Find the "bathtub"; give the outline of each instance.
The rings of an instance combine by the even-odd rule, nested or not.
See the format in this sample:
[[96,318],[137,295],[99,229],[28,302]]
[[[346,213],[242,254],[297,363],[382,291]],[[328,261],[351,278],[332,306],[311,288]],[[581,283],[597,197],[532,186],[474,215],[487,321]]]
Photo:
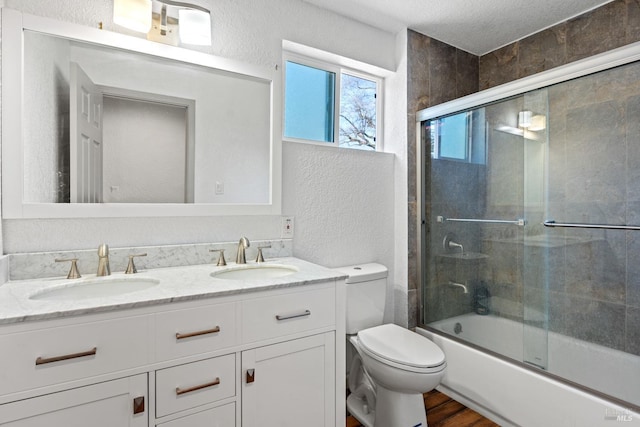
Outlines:
[[[640,365],[640,357],[551,332],[547,333],[541,329],[525,326],[520,323],[492,315],[466,314],[430,324],[430,327],[520,361],[536,366],[546,366],[549,373],[561,373],[564,378],[617,397],[633,404],[635,409],[616,403],[518,365],[425,329],[417,328],[417,332],[429,338],[443,349],[447,361],[447,368],[439,389],[462,403],[504,426],[619,426],[611,421],[621,422],[631,426],[640,426]],[[532,345],[523,345],[523,335],[527,343]]]

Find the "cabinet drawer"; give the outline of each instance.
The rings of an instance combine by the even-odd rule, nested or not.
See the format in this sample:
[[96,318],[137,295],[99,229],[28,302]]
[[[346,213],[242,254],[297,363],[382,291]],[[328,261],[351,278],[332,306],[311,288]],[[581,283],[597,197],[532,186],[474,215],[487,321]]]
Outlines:
[[144,411],[134,411],[133,399],[140,399],[147,400],[147,374],[140,374],[135,376],[95,384],[0,405],[0,425],[7,427],[43,426],[54,427],[86,426],[97,427],[148,427],[148,414]]
[[236,303],[210,305],[189,309],[160,313],[156,315],[156,353],[159,361],[166,360],[213,351],[232,346],[237,344],[236,311]]
[[231,403],[226,405],[204,411],[158,425],[160,427],[235,427],[235,403]]
[[145,365],[149,362],[149,321],[147,316],[134,317],[43,329],[0,336],[0,344],[4,366],[0,371],[0,395],[64,382]]
[[331,287],[317,290],[297,292],[268,297],[246,300],[242,302],[242,322],[243,342],[251,342],[315,329],[335,325],[335,289]]
[[156,417],[162,417],[180,411],[222,399],[234,396],[236,392],[235,387],[235,353],[224,356],[218,357],[156,371]]

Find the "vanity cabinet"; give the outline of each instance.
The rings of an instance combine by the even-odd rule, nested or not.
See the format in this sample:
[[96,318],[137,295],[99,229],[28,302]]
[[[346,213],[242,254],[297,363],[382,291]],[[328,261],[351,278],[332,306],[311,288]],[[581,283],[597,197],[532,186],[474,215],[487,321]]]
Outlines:
[[243,374],[242,397],[242,427],[302,425],[306,427],[324,427],[335,426],[335,402],[334,398],[335,388],[335,332],[329,332],[312,336],[248,350],[242,353],[242,370]]
[[[147,374],[140,374],[131,377],[105,382],[9,403],[4,405],[0,405],[0,425],[10,427],[84,427],[90,425],[94,427],[148,427],[148,416],[144,406],[147,401]],[[132,397],[138,403],[137,407],[133,403]]]
[[239,344],[240,340],[238,333],[237,302],[231,302],[162,312],[155,314],[155,333],[156,357],[158,361],[170,360],[195,354],[211,352],[230,347]]
[[156,414],[158,418],[209,403],[236,396],[236,382],[235,353],[223,356],[212,358],[155,371],[156,381]]
[[30,330],[4,334],[0,334],[0,359],[2,363],[0,373],[0,396],[7,394],[99,375],[147,365],[150,359],[148,340],[150,320],[147,316],[134,316],[100,321],[79,322],[57,326],[59,322],[39,322],[42,327]]
[[0,424],[15,427],[47,426],[218,427],[282,426],[297,422],[314,427],[336,426],[341,418],[337,405],[343,401],[338,391],[336,361],[343,358],[338,353],[344,350],[335,338],[343,335],[341,308],[335,280],[324,283],[240,294],[53,320],[0,326]]

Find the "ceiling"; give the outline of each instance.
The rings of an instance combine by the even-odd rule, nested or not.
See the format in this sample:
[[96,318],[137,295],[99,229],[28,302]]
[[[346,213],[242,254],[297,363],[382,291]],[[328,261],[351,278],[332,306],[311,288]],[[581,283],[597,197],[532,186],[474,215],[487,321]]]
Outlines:
[[409,28],[474,54],[481,55],[576,16],[596,7],[610,2],[610,0],[444,0],[302,0],[304,1],[387,31],[395,33],[405,28]]

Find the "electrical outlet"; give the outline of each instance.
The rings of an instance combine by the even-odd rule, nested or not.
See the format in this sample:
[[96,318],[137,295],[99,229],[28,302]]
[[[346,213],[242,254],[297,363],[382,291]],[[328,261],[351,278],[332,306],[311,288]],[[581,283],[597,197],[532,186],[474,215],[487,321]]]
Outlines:
[[293,238],[294,236],[294,217],[290,216],[284,216],[280,219],[282,220],[281,225],[282,223],[281,232],[281,238]]
[[224,193],[224,182],[222,181],[216,181],[215,184],[215,194],[218,195],[223,195]]

